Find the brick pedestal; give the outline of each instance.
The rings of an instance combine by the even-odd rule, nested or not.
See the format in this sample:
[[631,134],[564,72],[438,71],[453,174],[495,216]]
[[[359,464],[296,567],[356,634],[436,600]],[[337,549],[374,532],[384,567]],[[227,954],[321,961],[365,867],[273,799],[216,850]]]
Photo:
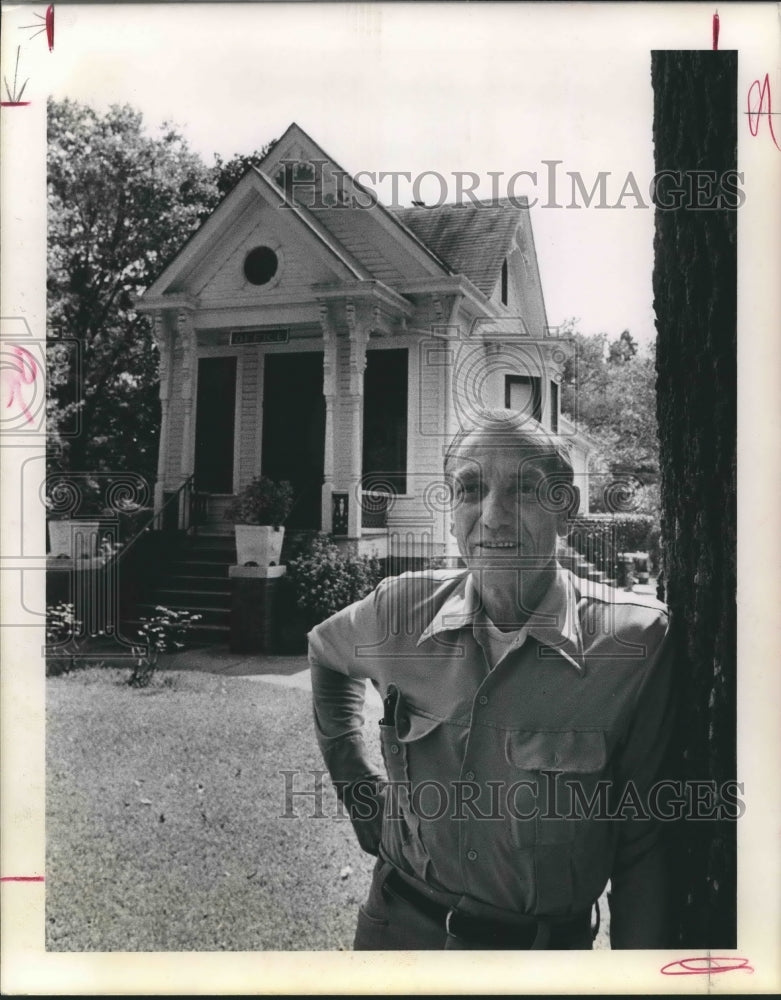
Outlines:
[[262,567],[232,566],[228,569],[231,585],[230,651],[234,653],[269,653],[275,651],[276,607],[281,579],[287,568],[283,566]]

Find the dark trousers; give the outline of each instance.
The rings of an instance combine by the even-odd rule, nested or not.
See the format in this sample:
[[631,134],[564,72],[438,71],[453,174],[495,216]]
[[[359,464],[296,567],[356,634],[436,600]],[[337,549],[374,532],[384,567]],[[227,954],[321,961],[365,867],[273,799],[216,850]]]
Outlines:
[[[368,899],[359,909],[358,920],[353,950],[485,950],[485,945],[476,945],[447,934],[444,920],[435,919],[395,893],[386,882],[393,869],[387,862],[379,860],[375,867]],[[569,928],[565,934],[558,933],[554,925],[549,938],[545,935],[544,950],[592,949],[592,935],[588,920],[584,920],[574,931]],[[502,950],[512,950],[512,944],[502,944]]]

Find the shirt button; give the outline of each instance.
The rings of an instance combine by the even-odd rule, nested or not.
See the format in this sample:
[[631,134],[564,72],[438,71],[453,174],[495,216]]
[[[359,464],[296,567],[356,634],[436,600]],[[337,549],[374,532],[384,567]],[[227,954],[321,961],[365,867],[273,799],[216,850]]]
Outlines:
[[400,750],[399,745],[393,742],[390,746],[390,750],[392,754],[398,754]]
[[469,861],[476,861],[478,857],[478,852],[475,850],[469,850],[466,856]]
[[472,781],[475,777],[475,772],[471,770],[470,770],[465,773],[465,779],[468,781]]
[[488,697],[485,695],[481,695],[478,699],[478,703],[483,706],[488,704]]

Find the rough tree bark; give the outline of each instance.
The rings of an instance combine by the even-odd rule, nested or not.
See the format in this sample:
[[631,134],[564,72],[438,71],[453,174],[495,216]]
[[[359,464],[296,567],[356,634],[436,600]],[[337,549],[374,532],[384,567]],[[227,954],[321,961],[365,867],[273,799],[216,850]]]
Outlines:
[[[715,781],[717,788],[736,777],[736,347],[737,216],[734,196],[725,196],[724,172],[737,170],[737,52],[659,51],[652,53],[652,80],[655,98],[654,133],[656,171],[715,171],[715,193],[722,206],[705,209],[691,190],[677,209],[661,210],[657,190],[654,283],[654,304],[657,320],[657,403],[661,456],[661,491],[667,593],[681,659],[677,675],[679,711],[670,767],[683,779]],[[699,948],[736,946],[736,834],[734,818],[702,822],[686,820],[671,828],[673,891],[670,943]]]

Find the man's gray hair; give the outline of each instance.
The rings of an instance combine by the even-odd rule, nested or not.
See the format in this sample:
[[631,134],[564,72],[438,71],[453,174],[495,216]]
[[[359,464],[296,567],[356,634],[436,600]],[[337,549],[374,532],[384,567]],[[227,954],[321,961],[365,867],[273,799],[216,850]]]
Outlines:
[[459,431],[448,445],[444,459],[444,470],[447,477],[451,463],[465,450],[470,439],[478,435],[482,444],[491,447],[506,449],[509,444],[517,444],[519,456],[538,457],[543,468],[569,484],[574,484],[574,472],[568,449],[562,438],[549,432],[537,421],[524,414],[508,409],[478,410],[474,415],[474,425]]

